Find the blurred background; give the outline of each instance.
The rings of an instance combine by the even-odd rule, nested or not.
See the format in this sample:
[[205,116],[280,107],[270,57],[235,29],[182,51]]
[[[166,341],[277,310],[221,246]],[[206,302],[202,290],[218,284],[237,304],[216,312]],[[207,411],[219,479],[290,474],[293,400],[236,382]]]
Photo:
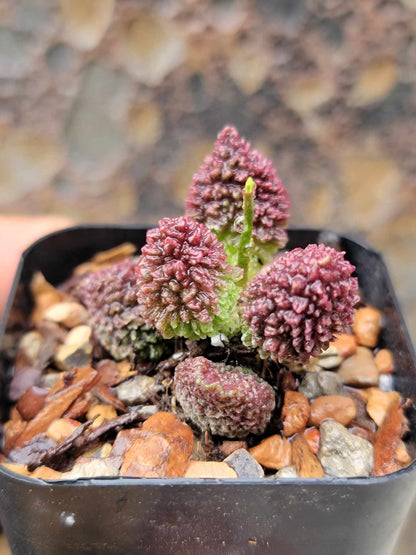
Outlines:
[[[230,122],[256,147],[273,160],[292,200],[291,225],[328,227],[361,235],[385,255],[414,340],[416,336],[416,45],[416,0],[0,0],[0,214],[59,214],[73,218],[76,222],[137,222],[153,224],[162,216],[181,215],[187,189],[204,156],[210,152],[218,130]],[[409,522],[407,539],[397,553],[412,553],[412,526]]]
[[211,150],[216,134],[227,123],[231,123],[275,164],[292,201],[292,225],[323,226],[360,234],[385,254],[412,333],[416,339],[416,155],[416,0],[0,0],[0,213],[56,213],[71,217],[77,222],[155,222],[162,216],[180,215],[192,175]]

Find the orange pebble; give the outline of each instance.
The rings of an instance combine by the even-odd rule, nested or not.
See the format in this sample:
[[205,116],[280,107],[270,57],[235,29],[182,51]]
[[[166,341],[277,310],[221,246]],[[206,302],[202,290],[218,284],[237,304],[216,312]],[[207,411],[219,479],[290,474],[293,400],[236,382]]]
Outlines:
[[381,312],[376,308],[368,306],[358,309],[354,317],[353,330],[357,340],[358,344],[368,347],[373,348],[377,345],[379,333],[381,328]]
[[55,470],[46,466],[41,466],[36,469],[31,473],[31,477],[34,478],[46,480],[58,480],[62,477],[62,473]]
[[191,460],[183,478],[230,478],[234,479],[237,478],[237,474],[235,470],[231,468],[226,462],[202,461],[195,461]]
[[357,344],[355,336],[350,334],[341,334],[334,336],[336,337],[336,341],[331,342],[330,345],[335,347],[342,358],[346,358],[352,355],[356,352],[357,348]]
[[292,459],[292,445],[286,438],[282,438],[281,436],[276,434],[267,438],[260,442],[257,446],[253,447],[249,450],[250,454],[256,459],[258,463],[268,468],[279,470],[284,467],[291,465]]
[[49,426],[46,432],[47,437],[59,443],[63,442],[65,440],[80,426],[80,422],[67,418],[61,418],[53,421]]
[[374,361],[378,369],[380,374],[392,374],[394,367],[394,361],[392,352],[388,349],[381,349],[375,356]]
[[284,399],[284,404],[282,410],[283,431],[285,436],[289,437],[299,432],[302,432],[305,428],[309,419],[310,413],[310,406],[307,397],[296,391],[286,391]]

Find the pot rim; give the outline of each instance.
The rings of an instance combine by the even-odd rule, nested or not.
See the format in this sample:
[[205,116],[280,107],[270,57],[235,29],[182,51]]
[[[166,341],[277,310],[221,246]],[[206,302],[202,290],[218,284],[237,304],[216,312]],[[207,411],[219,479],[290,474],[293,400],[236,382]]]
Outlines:
[[[343,487],[352,486],[372,486],[401,479],[411,473],[416,472],[416,458],[409,466],[387,475],[376,477],[365,477],[343,478],[336,477],[314,478],[267,478],[245,479],[241,478],[231,479],[195,478],[141,478],[121,477],[80,478],[69,480],[55,480],[46,481],[42,479],[29,477],[12,471],[0,464],[0,475],[31,486],[49,487],[54,486],[60,487],[73,486],[81,487],[90,486],[156,486],[186,486],[215,485],[219,486],[230,485],[237,487],[242,484],[252,486],[266,485],[274,487],[278,486],[323,487],[330,485],[335,485]],[[79,224],[60,229],[47,234],[39,238],[28,246],[21,255],[14,279],[0,324],[0,342],[3,336],[11,307],[25,260],[31,250],[51,238],[72,231],[84,231],[101,229],[138,230],[147,230],[153,227],[149,225],[137,223],[113,224],[99,223],[95,224]],[[415,351],[397,299],[393,285],[382,254],[374,249],[363,239],[352,234],[335,231],[325,228],[295,226],[289,228],[288,231],[334,232],[340,239],[347,240],[377,255],[385,269],[385,273],[393,303],[398,313],[412,358],[416,359]]]

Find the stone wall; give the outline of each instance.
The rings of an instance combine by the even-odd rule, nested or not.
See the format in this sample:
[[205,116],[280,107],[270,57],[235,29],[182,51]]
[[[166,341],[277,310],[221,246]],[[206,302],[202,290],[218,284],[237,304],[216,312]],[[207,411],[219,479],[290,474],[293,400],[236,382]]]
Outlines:
[[387,257],[411,329],[416,337],[416,163],[416,0],[111,0],[1,0],[0,5],[0,211],[34,213],[59,212],[80,221],[154,222],[162,215],[180,215],[186,190],[193,174],[211,148],[217,131],[226,123],[232,123],[264,153],[273,159],[292,199],[292,225],[325,226],[362,234]]

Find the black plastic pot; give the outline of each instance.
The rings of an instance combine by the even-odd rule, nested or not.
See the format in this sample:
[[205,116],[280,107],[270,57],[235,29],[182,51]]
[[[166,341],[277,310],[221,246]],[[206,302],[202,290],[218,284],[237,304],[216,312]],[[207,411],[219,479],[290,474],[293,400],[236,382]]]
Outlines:
[[[128,479],[124,478],[79,480],[74,482],[45,483],[14,474],[0,467],[0,517],[14,554],[43,555],[84,553],[107,554],[235,554],[270,553],[282,555],[309,554],[380,555],[390,553],[413,500],[416,488],[416,464],[384,478],[351,479],[241,480]],[[23,285],[23,303],[30,309],[27,285],[34,271],[41,270],[49,281],[58,283],[67,277],[73,267],[98,251],[129,241],[141,246],[145,237],[145,228],[105,226],[101,227],[77,227],[52,234],[35,243],[23,254],[0,331],[2,335],[18,288]],[[341,236],[341,245],[355,266],[366,300],[383,311],[386,321],[381,342],[395,353],[397,388],[416,402],[416,367],[415,356],[384,264],[380,256],[366,246]],[[319,230],[292,230],[290,234],[290,248],[318,241]]]

